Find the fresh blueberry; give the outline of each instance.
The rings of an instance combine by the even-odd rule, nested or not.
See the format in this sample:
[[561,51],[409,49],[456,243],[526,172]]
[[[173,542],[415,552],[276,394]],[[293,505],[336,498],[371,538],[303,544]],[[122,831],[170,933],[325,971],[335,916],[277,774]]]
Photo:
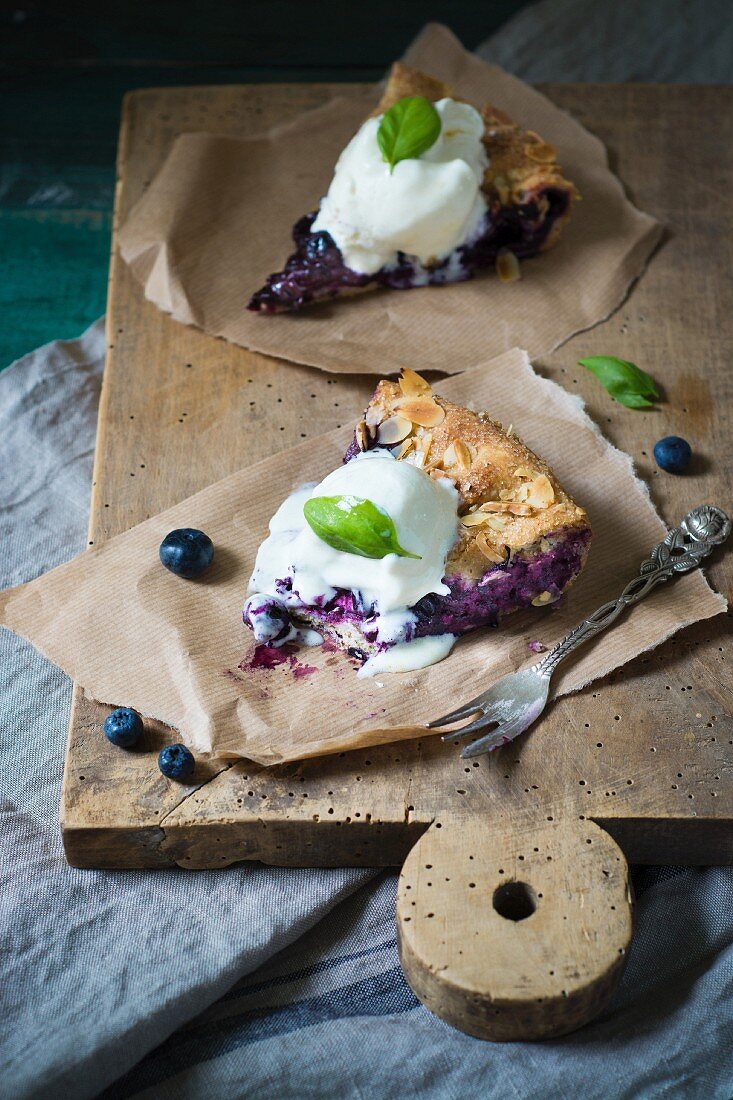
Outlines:
[[653,451],[654,457],[659,467],[665,471],[676,474],[684,473],[691,459],[691,448],[688,442],[681,437],[669,436],[661,439],[654,446]]
[[104,723],[104,732],[109,741],[118,747],[130,748],[138,742],[144,730],[143,722],[140,715],[132,708],[123,707],[114,710],[106,719]]
[[183,744],[174,744],[163,748],[160,752],[158,758],[158,765],[161,772],[170,779],[183,780],[191,776],[195,766],[195,761],[191,752]]
[[305,245],[305,253],[309,260],[317,261],[327,253],[332,246],[332,239],[328,233],[324,232],[319,232],[314,234],[310,235]]
[[439,599],[435,596],[431,594],[427,594],[420,599],[414,606],[412,610],[419,621],[423,621],[432,617],[438,612],[440,605]]
[[165,567],[176,575],[189,579],[197,577],[211,564],[214,554],[214,547],[210,538],[203,532],[196,529],[184,528],[171,531],[161,543],[159,551],[160,560]]

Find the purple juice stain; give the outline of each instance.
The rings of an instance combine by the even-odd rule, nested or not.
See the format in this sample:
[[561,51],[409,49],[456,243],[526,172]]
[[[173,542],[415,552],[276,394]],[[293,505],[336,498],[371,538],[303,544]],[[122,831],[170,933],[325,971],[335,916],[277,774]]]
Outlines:
[[238,667],[243,671],[258,671],[263,670],[270,671],[285,665],[295,679],[300,679],[319,671],[316,666],[302,664],[296,655],[296,647],[288,644],[278,647],[266,644],[257,644],[249,659],[242,661]]
[[282,664],[289,664],[294,657],[294,647],[286,646],[277,647],[266,644],[257,644],[250,659],[242,662],[238,667],[244,671],[258,669],[264,669],[271,670]]
[[293,674],[296,679],[299,679],[317,672],[318,670],[316,666],[311,666],[297,663],[293,666]]

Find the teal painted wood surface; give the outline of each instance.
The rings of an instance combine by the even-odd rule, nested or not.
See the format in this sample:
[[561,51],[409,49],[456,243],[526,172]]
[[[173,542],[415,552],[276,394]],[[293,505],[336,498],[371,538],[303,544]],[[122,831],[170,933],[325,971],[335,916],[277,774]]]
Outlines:
[[309,4],[275,0],[266,4],[237,0],[214,0],[205,7],[190,0],[121,0],[96,7],[81,0],[36,0],[28,5],[0,2],[0,151],[0,369],[46,340],[74,337],[105,310],[116,145],[121,99],[127,89],[151,86],[279,81],[357,81],[377,79],[427,21],[439,20],[451,26],[467,46],[474,47],[523,6],[528,0],[417,0],[374,0],[368,6],[333,0]]

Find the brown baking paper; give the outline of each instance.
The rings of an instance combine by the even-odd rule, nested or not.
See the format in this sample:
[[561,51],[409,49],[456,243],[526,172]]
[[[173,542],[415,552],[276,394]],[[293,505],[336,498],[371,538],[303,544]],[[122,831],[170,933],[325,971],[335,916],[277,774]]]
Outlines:
[[556,146],[566,177],[576,183],[583,197],[555,249],[523,264],[521,282],[504,285],[491,273],[464,284],[408,291],[374,290],[292,314],[271,316],[247,312],[246,303],[270,273],[281,269],[292,248],[291,227],[303,214],[316,209],[329,184],[338,155],[376,103],[379,95],[349,92],[288,124],[246,141],[205,133],[182,134],[174,143],[161,170],[130,215],[120,234],[120,250],[152,301],[175,318],[250,349],[335,372],[391,373],[408,364],[449,373],[462,371],[513,346],[525,347],[532,356],[550,351],[578,331],[602,321],[620,304],[660,237],[659,223],[633,206],[609,168],[603,144],[540,93],[505,72],[465,51],[447,28],[430,24],[406,53],[405,61],[447,81],[456,93],[479,105],[489,101]]
[[[598,605],[617,595],[665,532],[643,484],[635,478],[629,457],[609,445],[583,410],[580,400],[535,374],[525,353],[515,349],[435,388],[451,400],[491,411],[550,463],[564,487],[588,509],[595,536],[586,570],[557,609],[532,609],[509,618],[500,629],[484,629],[460,640],[447,660],[419,672],[357,679],[354,662],[341,652],[302,648],[274,669],[251,669],[254,640],[241,621],[241,608],[257,550],[273,513],[289,490],[307,480],[318,480],[339,464],[351,434],[344,428],[320,437],[236,473],[157,516],[26,585],[0,593],[0,622],[26,637],[73,677],[91,697],[110,704],[131,706],[174,727],[195,751],[246,757],[268,764],[426,734],[418,726],[485,689],[493,680],[531,660],[526,643],[534,638],[550,646]],[[554,682],[558,693],[570,692],[657,644],[684,625],[721,613],[727,606],[698,571],[675,580],[634,609],[562,671]],[[182,525],[204,529],[217,547],[212,568],[200,581],[185,581],[164,570],[158,559],[158,545],[167,532]]]

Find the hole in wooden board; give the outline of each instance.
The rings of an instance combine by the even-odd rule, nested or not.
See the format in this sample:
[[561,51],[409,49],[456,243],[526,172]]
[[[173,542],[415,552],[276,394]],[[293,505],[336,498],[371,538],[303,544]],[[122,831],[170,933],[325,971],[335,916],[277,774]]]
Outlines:
[[505,919],[517,922],[529,918],[537,909],[537,898],[534,890],[526,883],[519,881],[511,881],[497,887],[493,896],[493,906],[496,912]]

